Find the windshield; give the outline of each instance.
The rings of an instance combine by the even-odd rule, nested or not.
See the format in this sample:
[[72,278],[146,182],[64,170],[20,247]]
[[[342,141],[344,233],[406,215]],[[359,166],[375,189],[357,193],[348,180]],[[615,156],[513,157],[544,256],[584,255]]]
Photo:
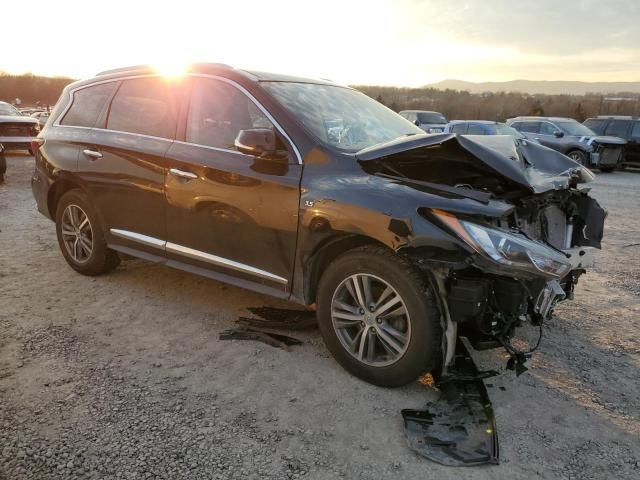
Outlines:
[[445,117],[441,114],[437,112],[417,112],[417,117],[418,121],[422,124],[444,124],[448,123]]
[[21,114],[20,113],[16,108],[9,104],[4,103],[0,103],[0,115],[7,115],[18,116]]
[[263,82],[262,85],[291,113],[309,130],[324,143],[343,151],[354,152],[373,145],[389,141],[403,136],[423,133],[425,132],[383,105],[358,91],[337,86],[289,82]]
[[523,134],[519,132],[515,129],[505,124],[499,123],[494,125],[496,135],[509,135],[515,138],[521,139],[526,138]]
[[556,121],[555,124],[563,131],[568,135],[573,136],[595,136],[596,134],[590,129],[582,124],[575,121]]

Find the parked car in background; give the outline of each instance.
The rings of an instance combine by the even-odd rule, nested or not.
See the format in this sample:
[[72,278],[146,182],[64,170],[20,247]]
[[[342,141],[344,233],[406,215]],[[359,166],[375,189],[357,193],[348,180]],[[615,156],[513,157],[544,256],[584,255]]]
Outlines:
[[45,127],[33,144],[36,151],[32,187],[39,211],[54,221],[60,250],[70,267],[87,276],[105,274],[118,266],[121,254],[134,256],[316,308],[319,327],[330,353],[351,373],[376,385],[397,386],[415,380],[422,372],[443,368],[453,362],[458,335],[465,335],[473,344],[494,347],[511,345],[512,333],[527,318],[536,325],[550,317],[556,303],[571,296],[580,275],[593,264],[595,249],[600,247],[606,213],[580,184],[593,180],[593,174],[559,153],[531,142],[516,142],[504,137],[466,137],[448,134],[426,135],[421,129],[361,92],[331,82],[240,70],[221,65],[193,65],[183,76],[166,78],[152,68],[134,67],[109,72],[66,86]]
[[11,150],[28,150],[32,153],[31,146],[31,142],[39,133],[40,127],[37,119],[21,114],[17,108],[6,102],[0,102],[0,141],[4,146],[6,151]]
[[528,138],[536,140],[543,145],[554,149],[568,156],[575,161],[587,167],[599,168],[603,172],[610,172],[617,168],[622,163],[624,146],[627,142],[619,137],[600,136],[584,125],[571,118],[527,116],[508,119],[507,124],[524,134]]
[[484,120],[454,120],[449,122],[445,128],[445,132],[469,135],[508,135],[520,139],[526,139],[526,136],[513,128],[504,123]]
[[600,116],[596,118],[589,118],[583,124],[599,135],[613,136],[625,139],[627,143],[624,148],[623,165],[640,166],[640,117],[624,116]]
[[45,124],[49,117],[50,113],[46,111],[39,111],[32,113],[30,116],[38,121],[40,128],[44,127]]
[[399,111],[399,114],[419,127],[427,133],[440,133],[444,132],[448,121],[444,115],[438,112],[432,111],[410,110]]

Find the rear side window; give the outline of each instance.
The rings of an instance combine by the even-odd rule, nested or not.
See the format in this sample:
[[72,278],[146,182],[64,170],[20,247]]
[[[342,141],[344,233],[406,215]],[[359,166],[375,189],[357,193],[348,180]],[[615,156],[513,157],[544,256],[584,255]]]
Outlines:
[[626,137],[629,125],[632,122],[629,120],[612,120],[610,124],[607,127],[605,131],[605,135],[619,137]]
[[173,90],[162,78],[142,78],[138,79],[127,80],[122,83],[111,104],[107,122],[107,129],[171,139],[175,136],[177,112],[177,101]]
[[633,138],[635,140],[640,140],[640,121],[635,121],[633,127],[631,134],[631,138]]
[[113,91],[116,85],[116,81],[83,88],[74,92],[71,107],[64,116],[60,122],[60,124],[64,125],[86,127],[93,127],[98,117],[103,110]]
[[589,119],[584,122],[584,125],[591,129],[592,130],[596,133],[601,135],[604,131],[604,129],[608,121],[609,120],[601,119]]
[[270,121],[245,94],[233,86],[219,80],[198,78],[194,82],[187,123],[186,136],[186,142],[202,145],[228,149],[235,149],[234,142],[240,130],[255,128],[274,128]]
[[464,134],[466,133],[468,124],[462,123],[464,124],[454,124],[450,129],[451,133]]
[[486,133],[484,129],[481,125],[475,124],[469,124],[467,134],[472,135],[485,135]]
[[518,128],[519,131],[530,133],[538,133],[540,128],[540,122],[521,122]]

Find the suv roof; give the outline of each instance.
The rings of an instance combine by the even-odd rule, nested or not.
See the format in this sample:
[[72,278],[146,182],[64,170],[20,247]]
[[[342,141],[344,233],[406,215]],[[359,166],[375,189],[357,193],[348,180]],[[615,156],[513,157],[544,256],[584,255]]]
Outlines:
[[623,120],[633,120],[640,119],[640,117],[636,116],[615,115],[599,115],[596,117],[592,117],[588,119],[592,119],[595,118],[600,119],[604,119]]
[[503,123],[503,122],[494,121],[486,120],[453,120],[449,122],[450,124],[469,123],[477,123],[482,124],[493,125]]
[[514,121],[518,120],[519,121],[524,120],[524,121],[528,120],[537,121],[543,120],[556,121],[578,121],[574,119],[567,117],[561,117],[539,116],[519,116],[517,117],[509,118],[508,121]]
[[[274,81],[322,84],[338,86],[350,88],[326,79],[313,79],[288,75],[277,74],[259,71],[252,71],[237,69],[229,65],[221,63],[194,63],[189,65],[185,68],[184,73],[220,74],[229,73],[242,76],[250,80],[257,81]],[[90,83],[99,77],[116,78],[123,76],[136,75],[155,73],[161,73],[157,68],[151,65],[136,65],[101,71],[97,75],[91,79],[82,80],[78,83]]]
[[398,113],[432,113],[441,114],[441,112],[424,110],[402,110],[402,111]]

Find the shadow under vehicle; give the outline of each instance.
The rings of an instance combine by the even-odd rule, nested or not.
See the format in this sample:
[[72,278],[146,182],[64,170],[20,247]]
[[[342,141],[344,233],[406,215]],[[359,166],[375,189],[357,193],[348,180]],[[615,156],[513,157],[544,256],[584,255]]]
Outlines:
[[325,343],[338,362],[352,374],[377,385],[396,386],[408,383],[426,371],[445,372],[453,360],[458,336],[464,335],[478,348],[503,346],[516,356],[510,340],[517,326],[526,320],[539,324],[550,316],[557,301],[571,298],[577,280],[592,263],[594,249],[599,248],[606,213],[581,185],[593,179],[591,171],[559,153],[532,142],[515,142],[508,136],[428,135],[412,123],[358,91],[326,81],[239,70],[219,64],[197,64],[180,76],[164,77],[150,67],[133,67],[106,72],[68,86],[34,144],[36,165],[31,184],[39,211],[54,220],[61,252],[71,268],[89,276],[103,274],[118,266],[121,254],[132,255],[315,308]]

